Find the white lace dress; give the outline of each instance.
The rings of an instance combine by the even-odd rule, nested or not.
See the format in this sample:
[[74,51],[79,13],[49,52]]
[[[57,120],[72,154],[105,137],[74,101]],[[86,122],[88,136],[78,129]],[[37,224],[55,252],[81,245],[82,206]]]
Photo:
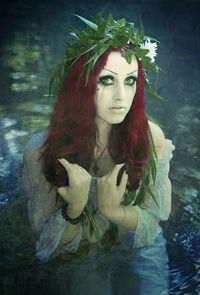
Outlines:
[[[36,249],[36,255],[40,261],[50,263],[55,256],[71,256],[77,252],[79,245],[87,241],[91,250],[83,257],[78,264],[73,264],[74,259],[54,266],[49,275],[44,268],[44,277],[46,277],[46,285],[43,287],[45,294],[55,294],[59,295],[63,294],[74,295],[120,295],[124,294],[129,295],[167,295],[169,291],[168,278],[168,256],[166,250],[166,242],[163,236],[162,229],[159,224],[160,220],[164,221],[168,219],[171,209],[171,184],[168,178],[169,168],[169,163],[172,156],[172,152],[175,148],[171,141],[166,139],[164,152],[158,155],[156,184],[154,188],[152,181],[150,184],[151,188],[154,192],[158,206],[155,203],[150,196],[146,196],[146,201],[144,207],[134,206],[138,213],[138,223],[135,231],[128,230],[118,225],[119,239],[119,244],[113,247],[109,254],[96,246],[96,240],[94,236],[91,237],[89,233],[89,227],[86,231],[87,235],[83,237],[83,230],[81,226],[74,240],[59,247],[59,242],[64,231],[68,224],[63,218],[61,212],[59,202],[56,202],[56,189],[54,188],[50,191],[51,186],[46,180],[42,172],[41,166],[42,162],[38,160],[40,152],[40,147],[43,143],[47,135],[47,130],[32,136],[25,149],[24,154],[23,185],[25,193],[28,198],[28,211],[29,217],[33,230],[37,236]],[[109,226],[107,218],[99,218],[96,199],[96,188],[95,183],[97,178],[93,177],[91,183],[89,195],[89,202],[96,213],[95,218],[101,236]],[[41,273],[35,274],[34,285],[41,289]]]
[[[68,224],[63,218],[59,206],[56,202],[56,191],[54,187],[49,193],[51,186],[46,180],[41,169],[41,161],[38,161],[40,147],[43,143],[47,135],[47,130],[43,132],[33,135],[26,147],[24,153],[23,185],[25,193],[28,198],[28,211],[29,217],[32,227],[38,238],[36,245],[36,256],[41,260],[45,262],[54,257],[54,253],[59,243],[61,236]],[[168,219],[171,208],[171,187],[168,182],[169,162],[172,157],[172,152],[175,148],[171,141],[166,139],[164,152],[158,155],[156,184],[154,189],[153,183],[149,183],[154,191],[158,207],[149,195],[146,199],[146,205],[142,208],[139,206],[134,206],[138,213],[138,222],[136,231],[127,230],[120,226],[118,227],[119,231],[119,237],[122,243],[128,239],[132,242],[132,247],[137,248],[153,244],[158,235],[162,233],[162,229],[159,224],[160,220],[164,221]],[[81,227],[73,241],[63,246],[60,251],[56,251],[57,254],[66,252],[71,253],[76,252],[82,239],[82,229]],[[92,178],[89,196],[89,201],[98,215],[96,200],[95,182],[97,178]],[[108,222],[105,218],[100,220],[97,215],[96,222],[102,235],[108,227]],[[95,237],[90,237],[89,232],[87,239],[92,243],[96,242]]]

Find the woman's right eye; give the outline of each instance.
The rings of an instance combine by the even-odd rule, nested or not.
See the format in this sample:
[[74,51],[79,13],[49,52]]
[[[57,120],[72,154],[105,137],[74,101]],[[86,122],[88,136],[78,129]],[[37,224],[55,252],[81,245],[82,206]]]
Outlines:
[[113,78],[112,76],[102,76],[104,77],[99,77],[98,82],[99,83],[103,84],[105,86],[113,85],[113,81],[114,83]]

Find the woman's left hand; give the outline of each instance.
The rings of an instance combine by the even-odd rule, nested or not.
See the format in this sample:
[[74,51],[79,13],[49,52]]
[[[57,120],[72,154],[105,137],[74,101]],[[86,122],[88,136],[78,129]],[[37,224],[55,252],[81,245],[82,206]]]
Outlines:
[[124,165],[125,164],[117,164],[119,165],[115,165],[114,169],[108,174],[98,179],[97,184],[97,196],[98,208],[100,212],[101,213],[105,216],[111,215],[114,209],[115,211],[115,208],[119,207],[125,193],[128,176],[125,170],[122,176],[120,184],[117,187],[117,177],[120,170]]

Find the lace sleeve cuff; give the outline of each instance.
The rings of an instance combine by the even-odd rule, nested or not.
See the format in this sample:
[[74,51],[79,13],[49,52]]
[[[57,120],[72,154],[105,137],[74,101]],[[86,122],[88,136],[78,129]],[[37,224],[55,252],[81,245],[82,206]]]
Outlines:
[[133,246],[134,248],[143,247],[143,246],[152,244],[157,236],[162,230],[160,226],[159,225],[159,219],[154,216],[152,216],[149,212],[144,209],[142,209],[138,206],[137,205],[132,207],[138,212],[138,221],[137,226],[134,237],[134,242]]
[[80,227],[80,229],[73,241],[62,246],[59,251],[56,252],[56,255],[53,255],[58,246],[60,240],[65,229],[66,229],[67,225],[66,221],[64,220],[62,216],[61,209],[59,209],[51,218],[48,223],[47,223],[36,244],[36,255],[41,261],[46,262],[50,259],[50,257],[56,256],[60,253],[67,252],[73,253],[77,251],[82,235],[82,227]]
[[155,187],[151,184],[151,188],[155,195],[158,206],[155,203],[151,196],[147,194],[143,210],[139,205],[133,206],[138,213],[138,222],[134,238],[134,248],[145,246],[153,243],[155,239],[162,230],[159,224],[160,220],[167,220],[169,217],[171,209],[171,185],[169,185],[168,172],[169,174],[169,162],[172,157],[172,152],[175,148],[171,141],[172,140],[166,140],[165,150],[162,154],[158,155],[157,172]]

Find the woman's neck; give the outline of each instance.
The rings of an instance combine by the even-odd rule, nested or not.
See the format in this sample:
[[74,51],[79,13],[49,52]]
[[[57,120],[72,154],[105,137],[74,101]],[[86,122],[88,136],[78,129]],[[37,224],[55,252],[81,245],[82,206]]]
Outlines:
[[108,141],[111,129],[111,125],[106,122],[102,120],[101,121],[97,119],[96,120],[96,124],[98,128],[97,138],[98,142],[98,145],[99,143],[101,147],[102,147],[108,144]]

